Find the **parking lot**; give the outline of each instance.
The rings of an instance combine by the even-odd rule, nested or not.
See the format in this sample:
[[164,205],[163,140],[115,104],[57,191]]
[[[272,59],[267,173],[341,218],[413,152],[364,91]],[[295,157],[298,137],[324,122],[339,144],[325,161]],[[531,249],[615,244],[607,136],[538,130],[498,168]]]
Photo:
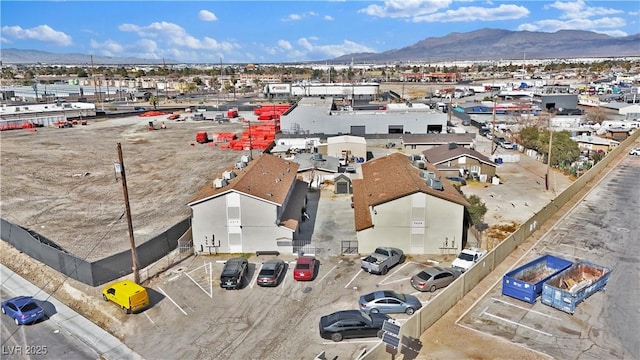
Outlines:
[[[613,269],[605,290],[597,292],[578,305],[575,313],[571,315],[541,303],[539,298],[533,305],[502,295],[501,281],[496,282],[458,321],[458,325],[480,332],[491,337],[497,337],[556,359],[594,358],[637,359],[640,355],[636,334],[640,331],[640,316],[637,310],[637,300],[640,293],[640,286],[637,275],[640,270],[637,254],[640,247],[636,230],[640,216],[638,205],[640,194],[637,180],[640,176],[640,159],[626,155],[619,166],[610,173],[528,252],[518,262],[514,268],[545,254],[549,254],[575,262],[585,260]],[[630,207],[625,205],[625,198],[632,203]]]
[[[380,289],[390,289],[405,293],[414,293],[424,305],[436,293],[420,293],[411,287],[408,279],[427,266],[437,263],[437,259],[409,257],[404,263],[392,268],[386,276],[371,275],[360,270],[360,257],[347,256],[322,259],[315,280],[308,282],[298,282],[293,279],[292,270],[295,265],[295,256],[279,256],[288,266],[277,287],[266,288],[256,285],[256,277],[263,262],[274,257],[264,256],[249,258],[249,269],[243,288],[239,290],[226,290],[219,287],[219,277],[224,265],[224,257],[207,257],[194,257],[155,280],[148,286],[152,306],[142,313],[127,317],[109,304],[104,304],[108,311],[122,321],[126,320],[125,343],[145,358],[162,358],[169,354],[174,358],[267,359],[311,358],[324,351],[341,359],[354,359],[360,352],[377,344],[380,340],[376,338],[352,339],[337,343],[320,338],[318,327],[320,317],[339,310],[357,309],[360,295]],[[404,314],[393,314],[392,317],[401,321],[409,317]]]

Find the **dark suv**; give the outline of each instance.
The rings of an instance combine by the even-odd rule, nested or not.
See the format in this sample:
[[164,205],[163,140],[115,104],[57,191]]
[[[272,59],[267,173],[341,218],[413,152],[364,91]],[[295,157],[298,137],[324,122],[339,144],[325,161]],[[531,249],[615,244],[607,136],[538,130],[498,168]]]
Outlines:
[[248,268],[248,261],[244,258],[231,258],[226,261],[220,277],[220,284],[221,288],[230,289],[239,289],[243,286],[244,278]]

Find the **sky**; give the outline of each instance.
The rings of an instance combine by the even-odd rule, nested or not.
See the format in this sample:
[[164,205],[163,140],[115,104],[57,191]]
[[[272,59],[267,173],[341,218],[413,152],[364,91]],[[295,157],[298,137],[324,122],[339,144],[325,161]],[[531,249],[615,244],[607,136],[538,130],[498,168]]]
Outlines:
[[640,33],[640,0],[558,1],[528,0],[524,1],[426,0],[384,0],[376,1],[342,0],[309,1],[305,0],[277,1],[167,1],[157,0],[135,1],[19,1],[1,0],[0,4],[1,48],[40,50],[55,53],[75,53],[102,56],[173,60],[184,63],[284,63],[329,60],[349,53],[368,52],[378,53],[409,46],[429,37],[442,37],[455,32],[468,32],[485,28],[550,32],[566,29],[586,30],[618,37]]

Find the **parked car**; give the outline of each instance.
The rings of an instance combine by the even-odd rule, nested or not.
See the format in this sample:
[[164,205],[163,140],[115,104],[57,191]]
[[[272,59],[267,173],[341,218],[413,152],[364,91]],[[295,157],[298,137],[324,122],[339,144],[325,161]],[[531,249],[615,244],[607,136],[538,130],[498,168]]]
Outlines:
[[452,263],[451,267],[456,270],[464,272],[470,268],[484,256],[487,254],[487,250],[482,249],[478,248],[471,248],[469,249],[463,249],[456,259]]
[[130,280],[123,280],[111,284],[104,287],[102,293],[103,299],[106,301],[110,301],[118,305],[122,309],[125,314],[129,314],[140,311],[149,305],[149,296],[146,288]]
[[640,147],[634,147],[636,148],[632,148],[629,152],[630,155],[633,155],[640,156]]
[[460,271],[450,268],[444,268],[436,266],[428,267],[416,275],[411,278],[410,283],[416,290],[423,291],[429,291],[434,292],[436,289],[446,287],[462,274]]
[[16,325],[21,325],[33,323],[45,317],[45,313],[41,306],[30,296],[17,296],[1,302],[1,309],[2,313],[7,315],[13,319]]
[[367,272],[375,274],[386,275],[389,269],[398,264],[404,262],[406,258],[402,250],[390,247],[378,247],[372,254],[361,259],[361,268]]
[[385,313],[383,314],[398,313],[406,313],[407,315],[411,315],[422,307],[422,304],[419,299],[412,295],[399,293],[391,290],[385,290],[383,291],[375,291],[371,293],[360,296],[359,302],[360,310],[368,314]]
[[513,149],[514,144],[508,141],[504,141],[500,143],[500,146],[504,148],[505,149]]
[[283,260],[279,259],[275,259],[273,260],[269,260],[264,263],[258,275],[257,280],[257,284],[260,286],[278,286],[282,274],[285,269],[285,264]]
[[320,336],[325,339],[330,339],[336,342],[342,341],[343,339],[382,336],[382,326],[385,321],[391,318],[385,314],[366,314],[358,310],[347,310],[340,311],[321,317],[319,325]]
[[313,280],[315,273],[316,265],[316,261],[315,257],[309,256],[299,256],[296,262],[293,272],[293,276],[295,280],[300,281],[308,281]]
[[461,177],[449,176],[447,176],[446,179],[447,179],[455,185],[463,186],[467,185],[467,183],[465,179]]
[[142,112],[146,111],[146,108],[144,107],[135,107],[134,110],[138,112]]
[[227,289],[240,289],[243,285],[245,276],[248,269],[248,261],[244,258],[237,257],[229,259],[225,262],[220,278],[220,287]]

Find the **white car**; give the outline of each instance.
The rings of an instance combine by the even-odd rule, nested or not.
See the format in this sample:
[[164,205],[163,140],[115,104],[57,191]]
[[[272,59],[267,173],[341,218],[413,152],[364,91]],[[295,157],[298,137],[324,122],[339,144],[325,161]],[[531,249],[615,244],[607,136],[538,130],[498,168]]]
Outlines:
[[464,272],[470,268],[483,257],[487,254],[487,250],[482,249],[478,248],[471,248],[469,249],[463,249],[456,259],[452,263],[451,267],[462,272]]
[[640,156],[640,147],[634,147],[636,148],[632,148],[629,152],[630,155],[633,155]]

